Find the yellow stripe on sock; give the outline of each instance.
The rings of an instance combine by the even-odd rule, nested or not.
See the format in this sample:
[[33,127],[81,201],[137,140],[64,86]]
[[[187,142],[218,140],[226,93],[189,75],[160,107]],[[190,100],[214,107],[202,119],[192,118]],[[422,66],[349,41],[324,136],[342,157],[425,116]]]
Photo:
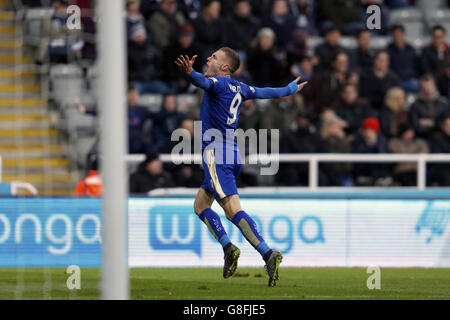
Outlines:
[[209,223],[210,222],[206,219],[205,218],[204,222],[207,226],[209,230],[216,240],[219,240],[218,236],[215,233],[213,229]]
[[254,247],[258,246],[261,242],[260,241],[253,232],[251,228],[246,220],[242,218],[239,222],[238,224],[242,232],[248,240]]

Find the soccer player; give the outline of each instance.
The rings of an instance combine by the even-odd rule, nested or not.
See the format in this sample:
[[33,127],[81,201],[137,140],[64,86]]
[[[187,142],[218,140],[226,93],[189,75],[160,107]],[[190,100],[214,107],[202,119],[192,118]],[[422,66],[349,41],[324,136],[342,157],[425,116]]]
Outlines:
[[[270,249],[258,231],[254,221],[241,207],[236,184],[236,180],[242,168],[242,163],[236,141],[233,137],[233,133],[237,126],[240,109],[243,101],[249,99],[257,99],[278,98],[293,94],[302,89],[307,82],[300,83],[300,77],[282,88],[260,88],[249,86],[230,77],[240,67],[240,57],[232,48],[223,47],[212,54],[207,60],[207,69],[203,75],[193,70],[193,65],[197,56],[190,57],[181,55],[175,62],[181,71],[187,74],[194,85],[205,90],[200,113],[202,128],[203,165],[205,178],[197,194],[194,204],[194,211],[207,226],[209,230],[222,246],[224,251],[224,260],[223,277],[228,278],[235,272],[240,252],[239,248],[232,244],[225,230],[217,213],[210,208],[215,199],[223,209],[227,218],[238,227],[246,239],[261,255],[266,263],[265,267],[269,277],[268,286],[275,286],[278,279],[278,269],[282,259],[282,254],[278,251]],[[221,134],[222,139],[218,139],[216,135],[210,134],[211,130]],[[225,153],[226,161],[222,158]],[[229,155],[232,154],[232,162]]]

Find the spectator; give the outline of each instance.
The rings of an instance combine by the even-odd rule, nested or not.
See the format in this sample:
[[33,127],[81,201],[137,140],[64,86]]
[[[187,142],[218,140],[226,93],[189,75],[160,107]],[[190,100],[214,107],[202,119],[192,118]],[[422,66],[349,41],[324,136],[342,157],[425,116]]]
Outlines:
[[339,29],[343,33],[347,35],[355,35],[357,31],[365,27],[361,20],[360,5],[360,0],[318,0],[317,17],[321,32],[322,33],[328,28],[333,26]]
[[224,43],[223,23],[220,17],[221,7],[220,1],[216,0],[205,0],[201,16],[192,22],[194,27],[196,35],[195,42],[200,46],[202,55],[204,58],[208,57]]
[[[294,78],[301,77],[302,81],[310,81],[313,79],[314,73],[314,59],[308,56],[302,56],[299,60],[290,67],[290,72],[291,74]],[[302,91],[303,95],[305,94],[305,89],[308,86],[304,87]]]
[[251,6],[249,0],[237,0],[233,9],[234,14],[225,21],[224,34],[226,45],[238,51],[242,58],[244,52],[245,56],[245,52],[251,41],[256,35],[260,27],[260,21],[251,14],[252,7]]
[[379,116],[381,128],[381,132],[389,139],[398,136],[398,129],[401,124],[407,121],[406,102],[405,92],[402,88],[398,87],[394,87],[389,89],[384,99],[384,103],[382,108],[380,109]]
[[185,73],[180,72],[174,62],[180,55],[187,55],[190,57],[197,55],[198,56],[193,66],[196,71],[201,71],[202,66],[200,62],[204,60],[201,56],[201,50],[194,42],[194,35],[195,37],[194,28],[189,24],[184,24],[178,28],[177,41],[174,45],[168,47],[164,53],[165,61],[165,75],[168,82],[171,83],[171,86],[177,93],[186,92],[190,84],[190,81]]
[[291,39],[288,44],[286,49],[287,57],[287,61],[290,68],[293,64],[297,62],[305,56],[312,56],[309,46],[309,42],[308,35],[304,30],[299,29],[295,29],[291,35]]
[[[315,102],[315,91],[312,85],[312,79],[314,79],[314,63],[315,59],[305,56],[300,59],[298,63],[293,64],[290,69],[290,73],[293,78],[301,77],[302,81],[307,81],[311,83],[304,87],[301,94],[304,100],[305,106],[307,108],[310,110],[314,110]],[[315,118],[315,116],[311,114],[311,119]]]
[[449,47],[445,40],[446,30],[442,26],[438,25],[432,28],[431,35],[432,39],[429,45],[422,49],[421,62],[421,68],[422,73],[430,73],[436,80],[442,72],[444,62],[450,58],[450,52]]
[[386,50],[382,50],[377,52],[374,59],[374,64],[372,70],[368,73],[362,74],[360,82],[360,95],[368,99],[373,107],[378,110],[381,108],[385,94],[391,87],[399,85],[399,80],[397,76],[389,70],[389,56]]
[[380,28],[375,28],[370,30],[373,35],[387,35],[391,27],[390,17],[390,13],[388,7],[383,4],[384,0],[362,0],[362,20],[367,22],[370,16],[373,12],[367,12],[367,8],[372,5],[376,5],[380,10]]
[[[199,164],[189,163],[184,163],[177,165],[171,162],[164,165],[165,169],[172,174],[172,177],[177,186],[184,187],[196,187],[200,186],[204,178],[204,174],[202,169]],[[179,127],[182,136],[183,142],[185,139],[190,142],[190,153],[195,155],[195,145],[194,124],[194,120],[185,118],[187,119],[182,120]],[[179,141],[173,141],[169,140],[166,144],[164,148],[162,149],[164,153],[172,153],[174,147],[180,143]],[[189,150],[183,150],[184,152],[189,153]]]
[[[330,153],[351,153],[351,145],[346,136],[343,125],[344,122],[336,116],[330,117],[322,122],[321,129],[321,133],[324,143],[324,151]],[[327,178],[327,182],[326,185],[331,186],[352,186],[352,163],[325,163],[320,166]]]
[[185,19],[182,13],[177,10],[177,0],[161,0],[158,10],[152,15],[148,21],[148,28],[150,31],[153,43],[160,51],[164,51],[165,49],[176,41],[176,34],[178,26],[179,26],[185,23]]
[[271,29],[275,32],[276,38],[276,42],[278,50],[283,51],[285,50],[287,45],[290,38],[291,33],[294,29],[296,25],[295,19],[289,12],[288,0],[274,0],[271,12],[269,16],[264,19],[263,26],[267,27]]
[[[85,8],[81,8],[81,18],[82,30],[83,46],[81,54],[83,60],[84,59],[93,62],[96,60],[97,56],[96,35],[97,29],[97,9],[89,7]],[[84,13],[88,12],[89,14]]]
[[[443,115],[439,130],[433,134],[430,140],[430,149],[431,153],[441,153],[450,154],[450,113],[445,113],[447,114]],[[446,163],[440,163],[436,164],[430,165],[431,169],[434,173],[432,176],[432,182],[436,183],[440,186],[450,186],[450,164]]]
[[410,114],[411,122],[417,135],[427,140],[436,128],[436,123],[443,114],[449,110],[449,103],[447,99],[440,96],[435,84],[433,77],[429,74],[425,74],[420,79],[420,91],[418,98],[410,108]]
[[176,187],[169,173],[163,169],[163,164],[159,158],[158,154],[153,152],[148,154],[143,162],[139,164],[137,171],[131,174],[129,182],[130,193],[147,193],[153,189],[162,188],[167,188]]
[[[364,120],[362,124],[361,129],[356,135],[352,143],[352,153],[388,153],[388,146],[386,140],[380,131],[380,125],[378,119],[373,117],[369,117]],[[356,185],[363,185],[367,186],[374,185],[385,185],[390,184],[390,179],[387,179],[388,173],[386,165],[379,163],[375,164],[361,163],[354,163],[354,178]]]
[[127,17],[127,39],[129,44],[133,44],[143,45],[148,41],[148,37],[143,16],[139,13],[139,0],[127,0],[126,3]]
[[390,62],[390,70],[398,76],[400,80],[400,86],[407,92],[418,92],[419,88],[418,73],[418,58],[414,48],[406,42],[406,36],[404,27],[400,25],[395,25],[392,29],[392,41],[389,45],[387,50],[389,54]]
[[152,151],[154,147],[151,142],[150,137],[146,136],[145,129],[146,122],[153,117],[151,112],[144,106],[138,105],[139,95],[137,88],[132,85],[129,85],[127,94],[128,114],[128,136],[129,154],[135,154],[146,153]]
[[176,99],[176,95],[172,94],[168,94],[164,96],[163,101],[162,107],[160,111],[152,116],[153,122],[152,137],[153,137],[155,146],[158,150],[162,148],[170,139],[172,132],[178,127],[185,116],[181,111],[185,109],[186,105],[181,105],[177,107]]
[[98,161],[96,158],[91,165],[92,167],[85,178],[80,181],[77,185],[74,191],[74,195],[78,196],[99,197],[103,195],[103,187],[102,180],[98,171]]
[[287,71],[282,65],[282,61],[277,57],[275,43],[275,34],[270,28],[262,28],[258,33],[256,39],[253,40],[247,54],[247,68],[253,79],[252,83],[256,86],[260,87],[281,85],[281,83]]
[[[147,137],[145,133],[145,128],[147,121],[153,118],[152,114],[146,107],[138,105],[139,93],[137,89],[133,84],[129,84],[127,92],[128,116],[128,152],[132,154],[138,153],[144,153],[153,151],[154,147],[151,143],[150,137]],[[99,113],[96,108],[87,108],[83,104],[78,104],[77,108],[80,113],[95,116]]]
[[240,111],[238,127],[245,131],[251,129],[259,130],[262,126],[263,115],[256,104],[253,100],[245,100],[242,104],[241,111]]
[[140,2],[140,6],[139,10],[142,14],[144,18],[146,21],[158,10],[159,6],[160,0],[141,0]]
[[163,94],[169,91],[168,85],[161,80],[163,72],[163,64],[161,55],[150,43],[146,30],[143,18],[139,11],[139,1],[135,0],[127,0],[126,6],[127,12],[127,30],[128,78],[138,90],[140,94],[147,93],[159,93]]
[[444,72],[440,74],[437,80],[438,88],[439,86],[439,91],[442,96],[447,98],[450,102],[450,56],[444,63]]
[[289,6],[292,13],[296,20],[296,28],[298,28],[306,31],[310,34],[313,34],[315,31],[315,17],[314,13],[313,4],[314,0],[295,0],[293,1],[289,1]]
[[410,2],[413,2],[414,0],[413,1],[409,0],[386,0],[386,4],[390,9],[394,9],[407,8],[410,6]]
[[345,49],[339,45],[340,38],[342,33],[336,27],[330,27],[325,33],[325,42],[321,44],[316,47],[315,54],[319,60],[317,67],[317,71],[326,71],[332,69],[331,62],[332,58],[336,55],[336,53],[341,51],[345,51]]
[[[272,6],[273,0],[250,0],[251,5],[252,9],[252,13],[259,19],[262,20],[266,14],[270,11]],[[228,3],[231,6],[232,1],[226,0],[222,0],[222,4],[224,5]],[[224,12],[232,12],[232,10],[226,10],[224,7]]]
[[[245,100],[242,104],[239,119],[238,128],[244,130],[245,133],[248,130],[256,130],[258,135],[258,130],[262,128],[263,114],[258,107],[254,100]],[[248,164],[243,167],[241,174],[239,182],[241,186],[256,186],[260,183],[258,181],[259,174],[259,165]],[[258,153],[258,144],[251,144],[250,139],[245,139],[245,148],[240,150],[243,157],[244,156],[248,156],[249,154]]]
[[332,70],[316,74],[311,84],[315,92],[314,105],[314,109],[316,113],[322,112],[324,108],[329,108],[332,102],[338,98],[341,87],[344,83],[349,82],[357,83],[357,75],[349,71],[349,67],[348,54],[343,51],[341,52],[337,52],[332,59]]
[[367,29],[361,29],[357,34],[357,48],[354,49],[351,56],[351,63],[358,73],[363,74],[367,72],[373,67],[373,52],[370,48],[371,34]]
[[187,20],[192,21],[196,19],[200,16],[201,12],[201,5],[202,1],[200,0],[180,0],[179,2],[179,6],[180,10],[184,15]]
[[247,84],[252,82],[251,77],[247,69],[246,68],[245,64],[241,59],[241,62],[238,69],[232,74],[232,78],[233,78],[239,81]]
[[347,125],[345,128],[345,133],[350,134],[350,135],[356,133],[365,118],[372,117],[375,115],[375,111],[371,107],[367,99],[359,97],[357,85],[348,82],[343,85],[341,90],[339,99],[336,99],[331,105],[331,109],[335,111],[336,115],[345,121]]
[[[325,151],[323,140],[311,123],[310,119],[310,115],[307,109],[300,109],[295,118],[296,126],[288,129],[287,131],[283,132],[280,147],[280,152],[285,153],[321,153]],[[308,165],[304,163],[281,164],[278,177],[277,178],[279,185],[289,186],[308,185]],[[322,186],[326,180],[321,171],[319,173],[319,181]]]
[[[389,148],[392,153],[429,153],[428,147],[425,141],[419,138],[415,138],[414,128],[409,123],[404,123],[399,126],[398,132],[399,136],[389,139]],[[417,180],[416,176],[417,172],[417,162],[401,162],[394,165],[393,174],[394,181],[399,182],[401,186],[413,186],[417,185]]]
[[297,100],[296,100],[298,96],[286,96],[279,99],[271,100],[265,110],[263,119],[262,120],[262,128],[270,130],[273,129],[279,129],[281,133],[286,131],[294,124],[296,115],[302,106]]
[[[52,4],[54,10],[51,18],[49,22],[49,26],[45,27],[45,30],[50,30],[49,42],[43,40],[44,47],[48,42],[48,55],[51,63],[68,63],[81,57],[81,50],[83,46],[83,42],[81,38],[81,30],[75,28],[72,30],[67,27],[68,18],[69,16],[67,12],[68,4],[68,0],[55,0]],[[40,59],[42,60],[43,56],[41,55]]]

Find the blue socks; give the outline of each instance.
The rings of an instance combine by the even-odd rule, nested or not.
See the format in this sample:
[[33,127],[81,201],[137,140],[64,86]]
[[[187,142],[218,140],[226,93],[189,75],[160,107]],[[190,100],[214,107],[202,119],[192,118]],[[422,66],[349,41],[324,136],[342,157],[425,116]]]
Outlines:
[[224,249],[228,244],[232,244],[221,222],[220,218],[216,212],[209,208],[207,208],[198,216],[207,226],[209,230],[215,238],[222,246]]
[[262,237],[259,233],[255,221],[244,211],[240,211],[235,214],[232,220],[233,224],[235,224],[240,230],[248,242],[263,256],[270,251],[270,249]]
[[[238,227],[248,242],[265,258],[271,250],[270,249],[258,231],[255,221],[244,211],[240,211],[235,214],[231,222]],[[198,216],[207,226],[211,233],[222,246],[224,250],[230,246],[231,242],[221,222],[220,218],[216,212],[209,208],[207,208]]]

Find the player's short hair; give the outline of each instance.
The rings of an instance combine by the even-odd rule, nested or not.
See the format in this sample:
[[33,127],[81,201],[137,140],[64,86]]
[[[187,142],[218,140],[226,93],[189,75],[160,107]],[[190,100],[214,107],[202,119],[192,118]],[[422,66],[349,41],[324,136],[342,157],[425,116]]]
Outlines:
[[240,65],[240,57],[238,53],[234,50],[228,47],[222,47],[220,50],[224,52],[229,60],[230,69],[230,73],[232,74],[237,70],[239,69]]

